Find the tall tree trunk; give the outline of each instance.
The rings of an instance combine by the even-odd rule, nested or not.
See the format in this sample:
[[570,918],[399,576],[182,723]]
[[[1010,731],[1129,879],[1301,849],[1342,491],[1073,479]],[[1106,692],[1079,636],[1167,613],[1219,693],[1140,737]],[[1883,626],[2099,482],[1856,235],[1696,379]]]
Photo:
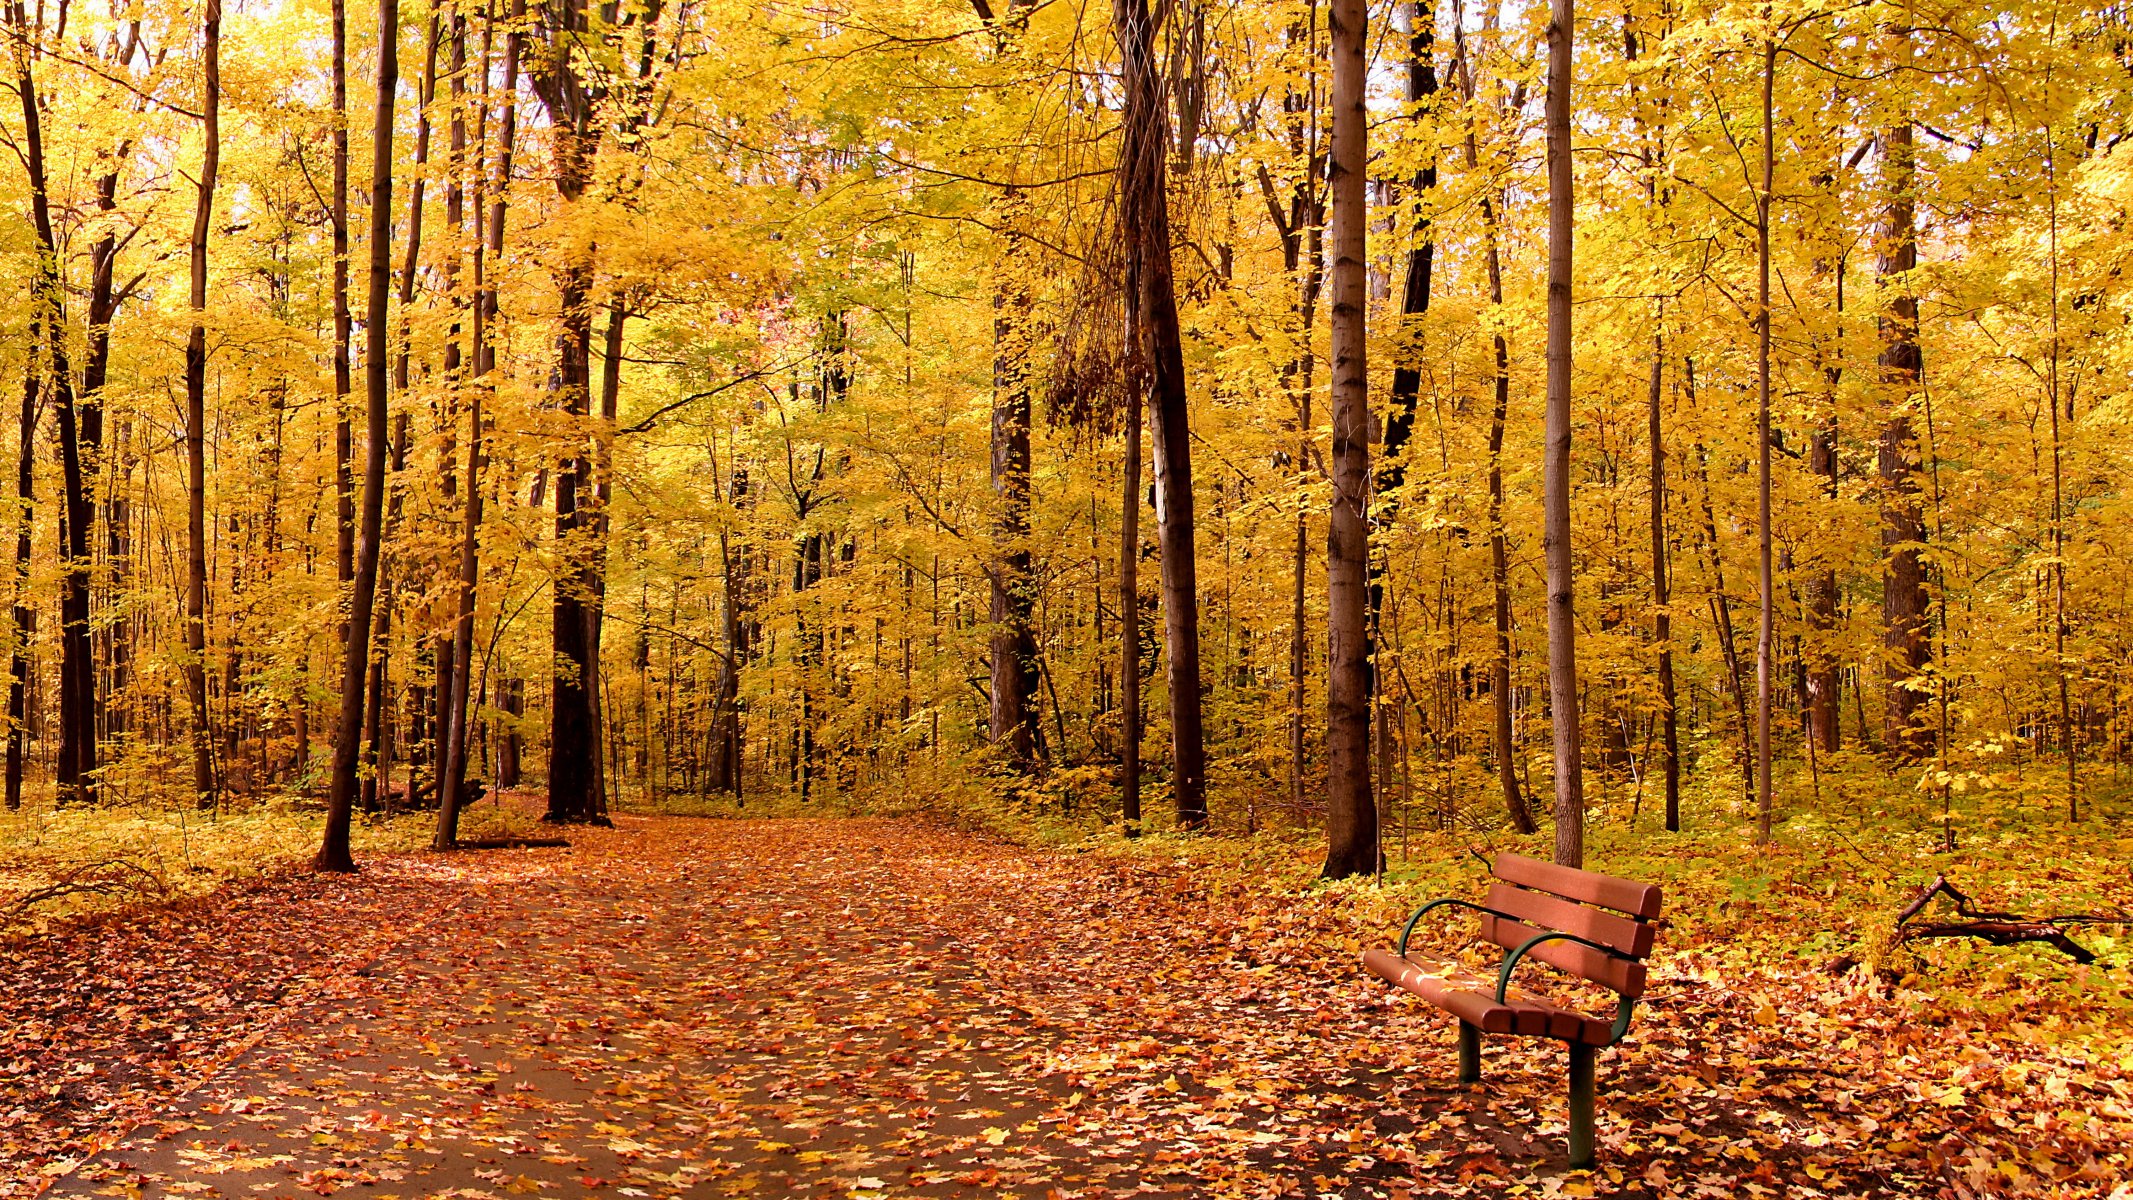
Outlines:
[[[1384,426],[1383,453],[1373,490],[1378,498],[1370,523],[1372,544],[1368,556],[1368,637],[1371,653],[1365,664],[1373,702],[1380,692],[1378,660],[1385,652],[1383,610],[1390,572],[1389,549],[1381,544],[1396,522],[1409,444],[1418,408],[1421,379],[1422,317],[1429,309],[1435,246],[1427,207],[1436,184],[1436,163],[1433,154],[1410,180],[1418,210],[1411,233],[1389,405]],[[1416,120],[1435,117],[1430,110],[1439,85],[1432,57],[1436,14],[1418,2],[1403,7],[1409,27],[1406,98]],[[1379,700],[1380,762],[1389,765],[1384,743],[1385,713]]]
[[196,187],[196,207],[191,234],[189,305],[192,317],[185,354],[188,529],[188,570],[186,586],[186,680],[193,718],[194,794],[200,807],[214,806],[217,788],[213,758],[214,739],[207,690],[206,641],[207,546],[205,524],[205,470],[206,310],[209,239],[220,156],[219,104],[221,91],[219,67],[221,0],[207,0],[204,14],[203,161]]
[[991,416],[990,481],[994,499],[992,530],[994,550],[990,576],[990,739],[1016,771],[1027,771],[1035,765],[1036,649],[1032,629],[1034,603],[1030,538],[1032,400],[1029,373],[1032,312],[1029,253],[1021,230],[1029,219],[1029,200],[1010,188],[1001,201],[1005,245],[994,278],[994,380]]
[[[1494,651],[1490,664],[1490,688],[1492,704],[1492,755],[1507,813],[1518,832],[1530,834],[1538,829],[1521,786],[1514,740],[1512,672],[1512,611],[1507,542],[1503,518],[1504,499],[1502,461],[1510,394],[1508,341],[1498,322],[1492,335],[1493,364],[1492,403],[1488,440],[1487,509],[1491,564]],[[1484,231],[1484,259],[1491,305],[1501,310],[1504,298],[1499,207],[1501,194],[1490,190],[1479,197]],[[1477,93],[1462,30],[1454,25],[1458,76],[1466,104],[1473,106]],[[1470,171],[1479,169],[1478,133],[1470,115],[1465,134],[1465,160]]]
[[1756,737],[1757,774],[1756,843],[1768,844],[1772,829],[1771,714],[1775,611],[1771,436],[1771,277],[1770,211],[1775,159],[1774,82],[1777,57],[1776,44],[1766,40],[1763,57],[1762,98],[1763,137],[1761,178],[1757,194],[1757,222],[1759,287],[1756,325],[1758,345],[1758,549],[1759,623],[1757,645],[1757,688]]
[[25,369],[19,424],[16,500],[10,671],[9,677],[5,791],[5,804],[10,811],[20,809],[27,745],[27,693],[33,613],[27,602],[32,543],[35,432],[42,406],[40,393],[43,355],[40,323],[33,319],[29,332],[30,352]]
[[1142,816],[1141,775],[1142,711],[1140,680],[1140,604],[1137,584],[1140,547],[1139,523],[1142,483],[1142,397],[1136,393],[1126,400],[1126,423],[1123,465],[1119,577],[1120,635],[1122,818],[1128,836],[1137,834]]
[[[551,390],[570,423],[573,451],[556,473],[556,538],[564,563],[554,583],[551,634],[555,670],[551,698],[548,821],[605,823],[598,804],[600,739],[594,690],[598,683],[589,609],[596,583],[579,497],[591,498],[591,458],[584,443],[590,411],[590,360],[595,246],[588,242],[569,247],[558,270],[559,310],[557,360]],[[554,133],[557,193],[565,210],[575,209],[589,184],[598,134],[594,121],[601,94],[581,80],[575,54],[590,27],[584,0],[567,0],[547,11],[549,42],[531,79],[549,114]]]
[[[80,436],[85,467],[92,476],[103,478],[109,596],[117,596],[125,585],[128,555],[124,530],[128,508],[121,483],[107,467],[104,454],[103,392],[108,378],[111,344],[111,325],[120,299],[114,274],[119,245],[116,230],[108,227],[90,247],[91,276],[80,402]],[[126,687],[130,656],[127,621],[110,622],[100,657],[108,664],[107,694],[99,703],[93,685],[88,694],[96,705],[96,724],[107,737],[124,732],[123,708],[114,700]],[[108,221],[117,210],[118,174],[114,170],[97,178],[96,208]],[[117,442],[125,443],[122,424]]]
[[1544,457],[1544,540],[1548,593],[1549,675],[1555,766],[1555,862],[1575,867],[1583,862],[1583,799],[1570,508],[1573,229],[1575,221],[1570,128],[1574,27],[1573,0],[1551,0],[1545,117],[1549,199],[1546,447]]
[[[444,849],[456,844],[458,818],[467,801],[466,775],[475,621],[480,573],[479,532],[483,518],[485,449],[484,404],[495,359],[491,330],[498,311],[498,290],[490,276],[491,264],[501,262],[516,125],[516,105],[521,37],[515,24],[505,39],[496,165],[493,182],[488,175],[486,155],[478,153],[474,162],[473,206],[475,223],[472,271],[473,297],[470,334],[473,386],[469,389],[467,463],[460,542],[444,765],[440,781],[440,809],[434,845]],[[485,27],[481,59],[483,94],[475,139],[476,147],[485,145],[488,108],[488,76],[492,27]],[[464,29],[455,25],[455,79],[460,78],[464,51]],[[460,137],[455,116],[455,145]],[[497,784],[505,785],[500,769]]]
[[1186,830],[1203,827],[1207,818],[1189,412],[1174,284],[1165,173],[1168,140],[1165,90],[1155,55],[1155,31],[1145,0],[1114,0],[1113,20],[1125,67],[1124,139],[1118,160],[1120,215],[1130,268],[1127,292],[1131,325],[1139,337],[1150,396],[1166,658],[1171,705],[1172,787],[1178,825]]
[[23,117],[23,160],[27,171],[38,260],[31,287],[36,316],[33,322],[43,333],[44,346],[37,369],[44,374],[58,420],[62,502],[58,510],[59,530],[61,645],[59,746],[55,774],[57,804],[90,803],[95,800],[96,718],[95,663],[90,623],[91,561],[88,536],[94,517],[85,479],[82,442],[83,414],[77,405],[67,350],[68,343],[60,253],[51,216],[42,134],[41,107],[32,70],[38,39],[19,0],[14,0],[9,14],[16,33],[16,85]]
[[1680,769],[1678,701],[1672,647],[1671,574],[1666,518],[1666,459],[1662,413],[1662,396],[1665,347],[1663,330],[1653,335],[1653,359],[1649,378],[1647,408],[1650,472],[1650,522],[1654,613],[1653,636],[1659,652],[1657,670],[1660,691],[1664,792],[1664,827],[1672,833],[1680,830]]
[[331,219],[333,248],[332,290],[334,335],[333,350],[337,518],[336,577],[345,592],[354,575],[356,505],[353,469],[353,437],[350,419],[352,318],[349,301],[349,138],[348,134],[346,0],[331,0],[332,53],[332,102],[333,106]]
[[1922,375],[1922,353],[1918,341],[1919,308],[1907,274],[1917,266],[1913,127],[1904,121],[1881,133],[1885,192],[1877,269],[1883,285],[1894,293],[1886,298],[1879,324],[1882,343],[1878,364],[1889,399],[1877,453],[1880,487],[1886,699],[1884,714],[1885,739],[1892,750],[1913,759],[1932,749],[1934,734],[1919,711],[1925,694],[1914,684],[1930,663],[1929,604],[1923,550],[1926,535],[1917,476],[1919,453],[1908,410]]
[[385,469],[388,452],[389,350],[388,323],[391,286],[393,118],[398,76],[398,0],[380,0],[366,327],[367,448],[354,579],[350,599],[341,696],[325,835],[314,865],[320,871],[352,871],[355,867],[350,848],[350,825],[358,784],[357,775],[384,514]]
[[[1666,348],[1664,332],[1665,304],[1663,297],[1654,304],[1651,366],[1647,387],[1648,487],[1654,644],[1658,652],[1656,671],[1661,710],[1655,715],[1661,734],[1664,826],[1670,833],[1680,830],[1680,764],[1678,700],[1672,640],[1670,543],[1666,519],[1667,486],[1663,395]],[[1666,134],[1663,122],[1655,136],[1641,114],[1633,120],[1641,143],[1639,155],[1648,174],[1647,199],[1656,225],[1663,226],[1670,195],[1660,184]],[[1625,28],[1625,60],[1636,62],[1644,41],[1637,27]]]
[[[409,191],[408,235],[396,292],[400,308],[399,343],[393,356],[392,389],[405,400],[410,384],[412,332],[411,313],[424,231],[426,178],[431,132],[429,110],[434,99],[441,19],[434,9],[427,27],[423,73],[418,87],[416,140]],[[379,573],[387,603],[376,607],[374,640],[365,733],[365,757],[369,767],[362,784],[362,805],[365,811],[374,811],[382,793],[385,808],[391,808],[389,730],[386,719],[393,585],[393,560],[382,558]],[[390,476],[398,480],[405,470],[409,435],[409,415],[405,408],[393,418]],[[381,541],[393,542],[404,507],[404,491],[396,485],[391,492]],[[409,780],[409,799],[414,795],[414,779]],[[440,677],[450,669],[446,663],[439,668]],[[419,726],[409,741],[419,742]]]
[[[1807,730],[1813,749],[1825,754],[1838,749],[1841,741],[1841,666],[1830,644],[1836,631],[1840,593],[1835,567],[1826,565],[1810,577],[1807,586],[1807,614],[1812,636],[1807,653]],[[1842,339],[1845,263],[1841,254],[1834,259],[1818,257],[1815,264],[1817,275],[1834,272],[1834,315],[1838,325],[1838,345],[1822,365],[1824,415],[1808,438],[1808,465],[1810,474],[1820,481],[1825,501],[1836,501],[1840,482],[1837,391],[1843,373]],[[1836,175],[1826,171],[1817,180],[1825,188],[1833,187]],[[1834,207],[1834,194],[1823,198]]]
[[1332,492],[1327,535],[1328,642],[1327,709],[1328,790],[1326,878],[1341,878],[1376,872],[1380,866],[1376,807],[1370,775],[1370,650],[1367,625],[1368,544],[1365,511],[1369,499],[1368,392],[1365,323],[1365,261],[1367,136],[1364,47],[1367,39],[1367,5],[1361,0],[1334,0],[1328,9],[1331,70],[1331,306]]

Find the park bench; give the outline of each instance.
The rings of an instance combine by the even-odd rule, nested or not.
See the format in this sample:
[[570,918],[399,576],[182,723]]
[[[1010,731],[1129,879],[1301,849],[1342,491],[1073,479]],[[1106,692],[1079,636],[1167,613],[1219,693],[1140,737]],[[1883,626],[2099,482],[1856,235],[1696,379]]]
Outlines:
[[[1372,972],[1459,1018],[1459,1081],[1480,1081],[1480,1036],[1486,1033],[1562,1040],[1568,1045],[1570,1096],[1569,1160],[1572,1167],[1590,1166],[1594,1155],[1594,1052],[1621,1040],[1648,979],[1644,960],[1651,951],[1662,898],[1658,887],[1506,853],[1490,864],[1494,880],[1483,904],[1448,898],[1425,904],[1405,923],[1396,950],[1372,949],[1364,958]],[[1408,942],[1422,917],[1440,908],[1472,909],[1480,914],[1479,937],[1507,950],[1494,984],[1467,973],[1456,964],[1408,953]],[[1618,1005],[1610,1021],[1513,990],[1514,969],[1529,957],[1618,994]]]

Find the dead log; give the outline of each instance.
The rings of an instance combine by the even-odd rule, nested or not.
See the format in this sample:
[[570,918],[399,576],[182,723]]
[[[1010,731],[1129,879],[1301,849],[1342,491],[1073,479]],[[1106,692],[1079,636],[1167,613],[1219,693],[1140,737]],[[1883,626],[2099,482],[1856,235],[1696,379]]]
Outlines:
[[[2003,947],[2032,942],[2050,945],[2081,965],[2093,963],[2096,955],[2071,938],[2070,927],[2095,924],[2133,925],[2133,918],[2123,914],[2086,913],[2036,917],[1983,909],[1940,874],[1911,900],[1897,917],[1895,945],[1932,938],[1970,937]],[[1913,923],[1935,898],[1944,896],[1953,902],[1958,920]]]

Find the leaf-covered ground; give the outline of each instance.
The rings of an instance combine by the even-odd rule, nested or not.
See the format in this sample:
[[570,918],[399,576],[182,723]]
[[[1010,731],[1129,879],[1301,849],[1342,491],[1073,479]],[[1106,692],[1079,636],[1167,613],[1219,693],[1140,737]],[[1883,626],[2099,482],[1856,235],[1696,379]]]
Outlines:
[[[2051,1195],[2122,1196],[2133,1132],[2133,1051],[2067,1032],[2092,1023],[2075,990],[2016,992],[1994,1007],[1954,1007],[1859,974],[1744,972],[1697,950],[1666,952],[1630,1043],[1602,1054],[1601,1170],[1565,1171],[1561,1048],[1492,1038],[1483,1086],[1454,1086],[1449,1020],[1361,973],[1358,952],[1385,937],[1383,902],[1354,889],[1298,890],[1156,854],[1032,852],[918,821],[625,819],[618,831],[577,833],[571,850],[377,860],[353,881],[295,876],[1,950],[13,986],[0,1002],[0,1172],[6,1195],[287,1197],[746,1196]],[[118,1142],[71,1173],[71,1158]]]

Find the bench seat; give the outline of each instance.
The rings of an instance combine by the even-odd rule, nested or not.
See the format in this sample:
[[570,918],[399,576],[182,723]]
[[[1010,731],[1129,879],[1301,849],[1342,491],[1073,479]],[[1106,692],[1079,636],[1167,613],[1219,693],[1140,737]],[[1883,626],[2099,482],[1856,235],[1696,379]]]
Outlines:
[[1613,1023],[1513,991],[1500,1003],[1495,998],[1495,986],[1455,965],[1412,953],[1403,958],[1387,949],[1373,949],[1365,953],[1365,964],[1373,973],[1487,1033],[1550,1038],[1595,1046],[1608,1045]]

